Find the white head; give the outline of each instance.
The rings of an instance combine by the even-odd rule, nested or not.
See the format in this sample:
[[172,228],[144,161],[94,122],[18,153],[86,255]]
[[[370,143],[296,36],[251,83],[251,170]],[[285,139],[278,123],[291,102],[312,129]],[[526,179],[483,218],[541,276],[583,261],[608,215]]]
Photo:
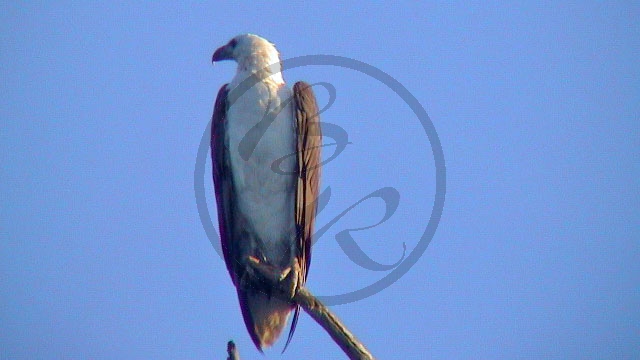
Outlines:
[[212,56],[212,62],[227,60],[233,60],[237,62],[238,66],[237,73],[249,73],[247,74],[266,72],[264,75],[276,83],[284,83],[281,73],[281,65],[279,53],[273,44],[261,37],[253,34],[243,34],[237,36],[232,39],[225,45],[217,49]]

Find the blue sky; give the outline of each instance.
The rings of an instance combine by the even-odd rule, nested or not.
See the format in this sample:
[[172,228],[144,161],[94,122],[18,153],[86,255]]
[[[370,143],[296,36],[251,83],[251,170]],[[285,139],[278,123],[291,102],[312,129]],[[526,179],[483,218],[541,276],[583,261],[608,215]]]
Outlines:
[[[225,358],[226,341],[235,340],[243,359],[259,359],[242,322],[236,295],[225,267],[205,233],[195,204],[194,173],[197,148],[209,120],[218,88],[233,77],[233,63],[210,64],[211,52],[239,33],[254,32],[276,43],[284,58],[313,54],[339,55],[372,64],[402,83],[423,105],[436,129],[444,151],[447,173],[445,210],[433,240],[418,262],[398,281],[370,298],[331,307],[378,358],[631,358],[640,353],[640,160],[640,6],[627,2],[556,3],[505,5],[501,3],[349,4],[260,5],[32,3],[12,4],[0,4],[0,153],[1,159],[0,258],[0,358],[115,358],[198,359]],[[323,170],[322,187],[331,187],[332,199],[317,219],[320,227],[369,193],[390,186],[401,194],[398,209],[388,221],[372,229],[351,233],[364,252],[377,263],[392,264],[416,247],[429,219],[435,195],[435,170],[431,146],[418,119],[400,97],[379,81],[353,70],[315,64],[285,72],[286,81],[328,82],[336,88],[336,101],[321,118],[346,130],[352,144]],[[388,272],[367,270],[351,262],[334,240],[340,230],[371,225],[384,216],[384,202],[372,198],[350,212],[326,232],[314,247],[308,286],[317,295],[337,295],[361,289],[383,278]],[[309,316],[302,314],[295,337],[283,358],[340,359],[341,351]],[[209,159],[204,180],[211,213],[213,209]],[[327,91],[316,89],[320,104],[328,102]],[[283,340],[266,357],[279,358]]]

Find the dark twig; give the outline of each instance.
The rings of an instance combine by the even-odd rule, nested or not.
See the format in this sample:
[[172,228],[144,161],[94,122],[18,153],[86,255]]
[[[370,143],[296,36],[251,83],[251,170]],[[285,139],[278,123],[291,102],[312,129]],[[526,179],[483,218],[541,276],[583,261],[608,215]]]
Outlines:
[[235,344],[233,341],[229,341],[227,345],[227,350],[228,356],[227,360],[240,360],[239,354]]

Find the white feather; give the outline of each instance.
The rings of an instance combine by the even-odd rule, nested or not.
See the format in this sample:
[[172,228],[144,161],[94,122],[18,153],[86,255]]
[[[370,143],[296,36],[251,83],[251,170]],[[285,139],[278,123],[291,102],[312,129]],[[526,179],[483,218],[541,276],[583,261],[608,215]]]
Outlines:
[[[274,46],[265,40],[256,36],[248,36],[239,41],[235,51],[239,63],[238,72],[230,84],[231,91],[229,95],[231,105],[228,111],[228,130],[231,165],[233,169],[239,208],[247,217],[259,237],[267,245],[262,249],[273,266],[282,262],[290,264],[292,259],[282,259],[284,248],[293,246],[295,233],[294,209],[295,205],[295,178],[291,174],[295,169],[296,157],[291,155],[295,152],[294,110],[291,101],[292,92],[284,83],[280,70],[279,56]],[[238,97],[234,89],[252,74],[257,74],[263,79]],[[266,117],[276,117],[264,134],[255,134],[249,131]],[[246,147],[240,151],[239,146],[243,140],[250,144],[257,144],[251,156],[247,159]],[[284,158],[277,172],[272,169],[273,163]]]

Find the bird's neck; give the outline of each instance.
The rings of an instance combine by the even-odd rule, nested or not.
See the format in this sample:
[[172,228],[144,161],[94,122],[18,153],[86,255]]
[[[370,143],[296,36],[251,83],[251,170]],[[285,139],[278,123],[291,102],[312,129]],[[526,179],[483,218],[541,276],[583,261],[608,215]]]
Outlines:
[[277,51],[258,50],[238,63],[236,78],[240,77],[243,79],[255,74],[263,82],[278,86],[284,84],[284,80],[281,71],[281,63]]

